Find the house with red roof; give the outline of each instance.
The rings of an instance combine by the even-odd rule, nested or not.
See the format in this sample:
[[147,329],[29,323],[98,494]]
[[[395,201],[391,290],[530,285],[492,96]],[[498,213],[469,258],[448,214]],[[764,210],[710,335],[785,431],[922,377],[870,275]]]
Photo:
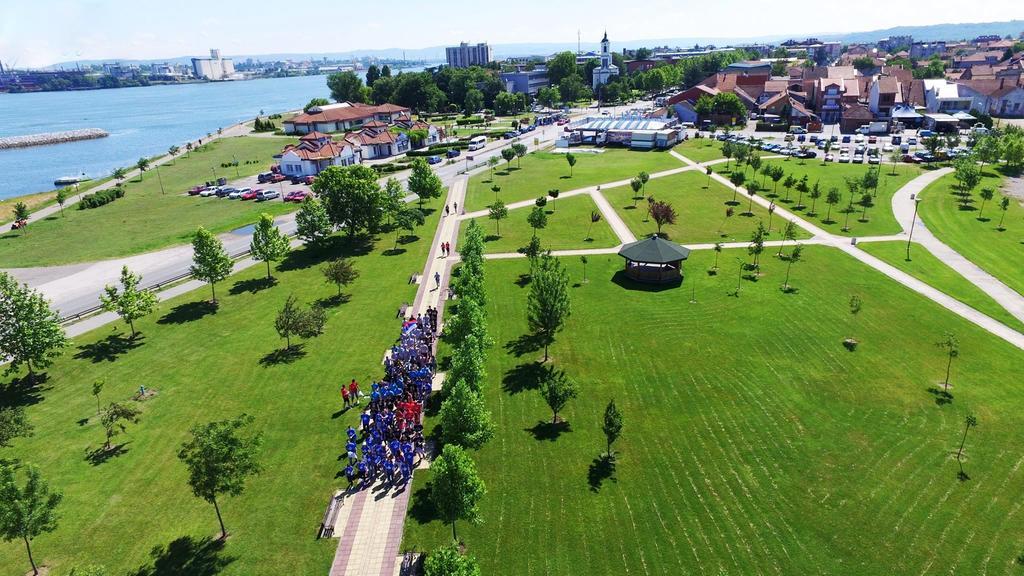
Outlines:
[[286,146],[279,157],[279,162],[281,173],[287,176],[314,176],[331,166],[347,166],[355,164],[360,161],[359,149],[350,143],[343,141],[336,141],[329,135],[318,132],[311,132],[301,137],[298,144]]
[[401,117],[408,117],[411,109],[393,104],[372,105],[361,103],[340,103],[314,107],[305,112],[283,122],[283,130],[289,134],[304,134],[312,132],[328,133],[355,130],[360,130],[365,125],[372,122],[378,122],[389,125],[394,123]]

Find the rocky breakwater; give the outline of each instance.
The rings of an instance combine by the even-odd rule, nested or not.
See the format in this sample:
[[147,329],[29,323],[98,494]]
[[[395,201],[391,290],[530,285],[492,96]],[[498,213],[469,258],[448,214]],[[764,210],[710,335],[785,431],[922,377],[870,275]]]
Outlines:
[[17,136],[0,137],[0,150],[62,143],[107,137],[109,135],[105,130],[94,128]]

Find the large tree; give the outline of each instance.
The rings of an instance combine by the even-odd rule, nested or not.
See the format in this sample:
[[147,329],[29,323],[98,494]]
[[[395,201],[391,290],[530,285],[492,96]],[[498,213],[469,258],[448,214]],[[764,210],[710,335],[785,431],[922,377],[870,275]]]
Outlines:
[[534,206],[531,210],[527,217],[527,222],[533,230],[533,237],[536,237],[537,231],[546,227],[548,220],[546,210],[540,206]]
[[677,213],[670,203],[663,201],[656,201],[650,204],[649,209],[650,215],[657,225],[657,235],[661,235],[663,226],[675,224],[677,217]]
[[41,294],[25,285],[19,285],[13,277],[6,273],[0,271],[0,358],[7,358],[9,362],[4,374],[11,374],[26,365],[30,379],[34,382],[35,370],[48,368],[67,344],[66,336],[60,324],[60,318]]
[[505,204],[500,200],[496,200],[489,208],[489,212],[488,217],[496,222],[496,235],[500,237],[500,221],[508,216],[508,210]]
[[354,165],[345,167],[332,166],[320,173],[311,188],[324,203],[328,215],[333,225],[346,228],[351,237],[363,231],[376,232],[382,218],[383,193],[377,182],[377,172],[365,165]]
[[244,492],[246,480],[251,476],[258,474],[262,468],[257,459],[257,455],[262,442],[262,434],[244,435],[244,430],[253,420],[252,416],[243,414],[233,419],[217,421],[202,425],[195,425],[190,430],[192,438],[182,445],[177,457],[187,466],[189,477],[188,482],[195,496],[213,504],[220,526],[222,539],[226,538],[227,534],[217,500],[220,495],[237,496]]
[[568,275],[560,261],[549,254],[543,254],[533,274],[527,304],[527,319],[530,328],[544,344],[544,361],[548,361],[550,344],[554,342],[555,334],[562,329],[571,312],[568,288]]
[[130,325],[131,337],[135,338],[137,334],[134,325],[135,321],[153,312],[157,306],[158,300],[156,294],[149,290],[140,287],[142,276],[131,272],[127,266],[123,266],[120,278],[121,289],[111,285],[105,286],[105,293],[100,295],[101,305],[109,312],[114,312]]
[[101,413],[100,421],[105,433],[105,437],[104,450],[112,450],[111,442],[114,437],[121,433],[126,432],[126,423],[136,423],[141,412],[137,407],[131,404],[124,404],[113,402]]
[[362,81],[354,72],[348,71],[329,75],[327,79],[327,85],[331,93],[331,97],[337,102],[364,102],[366,93]]
[[358,278],[359,272],[355,269],[350,260],[343,258],[337,258],[326,263],[321,269],[326,281],[337,286],[337,296],[341,297],[343,288],[353,282]]
[[541,375],[538,389],[541,396],[552,411],[552,424],[558,423],[559,419],[558,415],[570,400],[578,396],[578,385],[562,371],[554,368],[554,366],[548,366]]
[[439,548],[428,554],[423,566],[424,576],[481,576],[481,570],[475,558],[461,553],[455,543]]
[[254,260],[266,262],[268,280],[272,280],[271,269],[271,262],[283,259],[290,250],[290,244],[288,239],[274,223],[273,217],[264,212],[255,226],[250,246],[250,253]]
[[302,308],[294,295],[289,295],[275,319],[275,329],[281,337],[286,340],[286,351],[292,348],[290,337],[295,336],[306,339],[320,335],[326,322],[326,313],[323,308],[315,304],[306,309]]
[[479,502],[486,493],[484,482],[479,478],[475,464],[462,447],[454,444],[446,444],[439,457],[431,463],[432,480],[430,486],[431,498],[442,521],[451,524],[453,539],[457,541],[456,521],[461,520],[477,523],[482,521],[479,510]]
[[331,223],[322,202],[313,197],[306,197],[296,215],[297,236],[307,243],[317,247],[332,233]]
[[568,51],[555,54],[547,63],[547,76],[552,86],[557,86],[564,78],[577,73],[576,55]]
[[407,184],[409,191],[418,197],[419,204],[421,209],[425,200],[430,200],[436,198],[440,198],[444,190],[443,183],[423,158],[417,158],[412,163],[412,169]]
[[34,428],[28,420],[25,411],[24,407],[20,406],[0,408],[0,448],[10,447],[12,440],[18,437],[27,437],[33,435]]
[[3,465],[0,469],[0,538],[8,542],[19,539],[23,541],[34,574],[38,576],[39,570],[32,555],[31,540],[42,534],[52,532],[56,529],[58,516],[56,511],[63,498],[61,492],[51,492],[48,483],[42,478],[39,469],[31,464],[25,469],[26,481],[24,487],[17,486],[14,466]]
[[211,285],[213,304],[217,304],[215,285],[229,276],[233,268],[233,262],[218,238],[200,225],[193,239],[193,263],[189,270],[194,277]]
[[481,396],[462,381],[457,381],[448,390],[440,410],[441,438],[444,444],[455,444],[468,448],[480,448],[494,435],[494,424]]

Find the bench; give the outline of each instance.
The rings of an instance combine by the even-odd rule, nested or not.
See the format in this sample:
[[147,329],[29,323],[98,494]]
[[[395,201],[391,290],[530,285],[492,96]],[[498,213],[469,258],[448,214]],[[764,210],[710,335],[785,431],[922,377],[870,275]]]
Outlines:
[[329,503],[321,524],[319,528],[317,538],[332,538],[334,530],[334,525],[336,521],[339,507],[339,498],[335,496],[332,496]]
[[419,282],[419,274],[418,274],[414,272],[410,276],[408,282],[408,284],[418,284]]
[[409,309],[411,305],[408,303],[403,303],[398,309],[396,316],[396,318],[405,318]]

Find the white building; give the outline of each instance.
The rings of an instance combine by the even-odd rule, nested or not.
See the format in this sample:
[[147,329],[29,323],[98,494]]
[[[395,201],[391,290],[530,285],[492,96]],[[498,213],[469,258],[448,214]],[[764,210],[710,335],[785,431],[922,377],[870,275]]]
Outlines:
[[619,75],[618,67],[612,63],[612,56],[610,52],[610,44],[607,35],[606,31],[601,43],[600,66],[593,71],[593,82],[592,89],[596,92],[600,86],[608,83],[611,78]]
[[343,141],[339,142],[333,140],[330,136],[317,132],[313,132],[303,136],[298,145],[287,145],[280,156],[281,173],[288,176],[314,176],[330,166],[347,166],[360,162],[359,150],[351,143]]
[[229,58],[226,59],[222,58],[219,49],[210,49],[210,58],[192,58],[193,75],[197,78],[212,80],[223,80],[231,78],[235,73],[233,60]]
[[448,65],[453,68],[466,68],[472,66],[485,66],[492,61],[492,52],[490,46],[486,43],[479,43],[475,45],[470,45],[463,41],[458,47],[446,47],[446,56]]

